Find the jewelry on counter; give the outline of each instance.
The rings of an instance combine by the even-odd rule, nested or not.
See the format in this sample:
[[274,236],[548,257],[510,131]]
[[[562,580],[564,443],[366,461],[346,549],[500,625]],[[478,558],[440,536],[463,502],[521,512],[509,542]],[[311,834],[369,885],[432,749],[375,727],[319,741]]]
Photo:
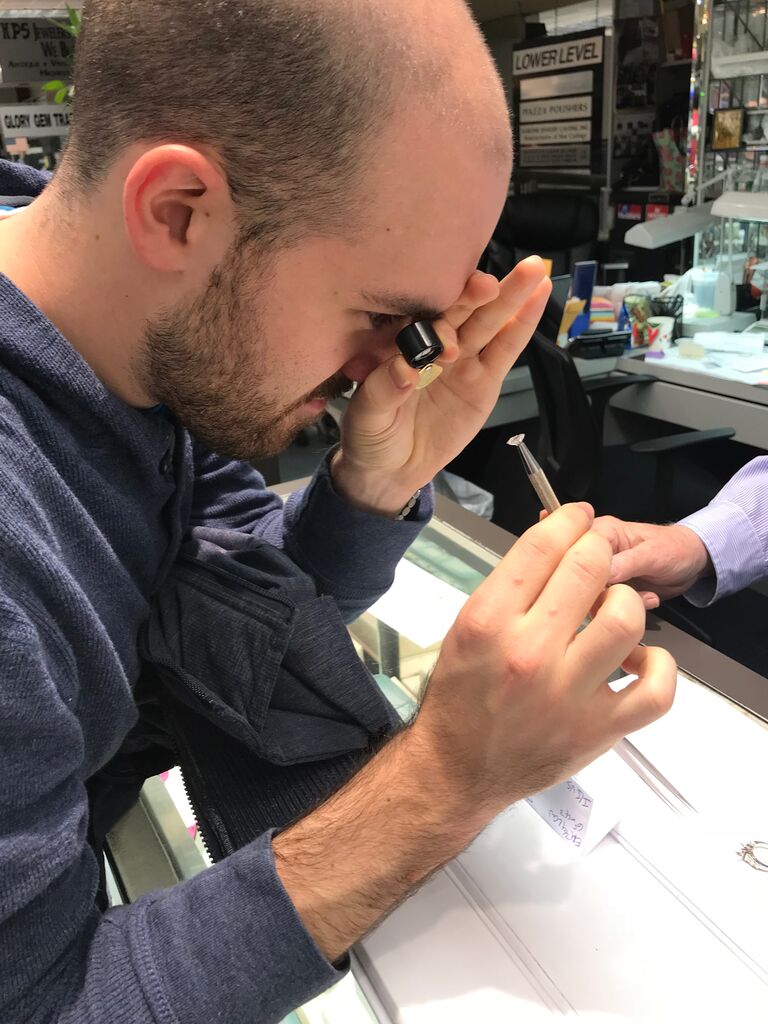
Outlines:
[[768,842],[756,841],[752,841],[745,844],[736,854],[746,863],[753,868],[760,871],[768,871]]

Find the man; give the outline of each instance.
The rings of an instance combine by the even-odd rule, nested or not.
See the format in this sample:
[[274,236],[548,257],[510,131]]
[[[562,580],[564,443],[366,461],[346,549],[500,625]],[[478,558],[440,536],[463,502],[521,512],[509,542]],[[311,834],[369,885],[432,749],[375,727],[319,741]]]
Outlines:
[[[388,587],[396,562],[430,514],[429,480],[484,423],[506,374],[541,314],[549,289],[537,258],[522,264],[501,286],[472,272],[502,208],[510,172],[509,120],[497,76],[463,2],[276,0],[90,0],[77,57],[75,126],[61,171],[33,204],[0,224],[0,544],[0,1019],[4,1022],[271,1022],[337,980],[344,951],[436,868],[462,849],[507,804],[563,778],[670,707],[675,667],[664,651],[637,648],[644,624],[643,604],[629,587],[606,588],[609,545],[590,531],[592,513],[569,506],[532,530],[467,604],[445,645],[420,714],[329,801],[277,835],[267,833],[191,881],[102,914],[93,905],[99,867],[88,843],[87,783],[119,747],[136,720],[139,633],[190,529],[215,528],[255,551],[265,539],[280,547],[349,617]],[[352,380],[362,383],[345,419],[341,448],[285,510],[241,459],[278,450]],[[424,391],[395,349],[395,334],[410,318],[433,316],[445,344],[442,377]],[[232,650],[241,702],[259,704],[265,682],[244,651]],[[604,681],[620,663],[638,674],[638,682],[616,695]],[[180,631],[203,636],[210,623],[181,622]],[[590,626],[575,635],[587,610],[603,598]]]
[[725,485],[708,506],[672,525],[626,523],[612,517],[603,517],[596,521],[596,528],[611,544],[614,554],[611,576],[612,582],[632,581],[639,591],[648,610],[658,607],[661,600],[683,594],[695,605],[704,607],[757,581],[768,576],[768,516],[764,499],[768,472],[768,458],[760,457],[750,462]]

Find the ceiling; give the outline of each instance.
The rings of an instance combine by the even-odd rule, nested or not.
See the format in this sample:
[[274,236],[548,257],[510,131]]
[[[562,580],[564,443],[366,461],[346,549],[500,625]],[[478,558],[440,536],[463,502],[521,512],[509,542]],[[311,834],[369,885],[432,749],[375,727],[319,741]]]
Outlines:
[[578,0],[468,0],[479,22],[486,22],[513,15],[524,15],[533,14],[546,10],[567,6]]
[[[479,21],[488,21],[511,15],[534,13],[538,11],[567,5],[572,0],[468,0]],[[67,0],[26,0],[0,0],[0,11],[55,10],[63,10],[66,6]],[[71,6],[81,7],[81,0],[70,0]]]
[[481,22],[491,20],[498,18],[521,13],[521,0],[469,0],[469,3],[473,10],[477,19]]
[[[30,12],[34,12],[38,11],[43,12],[54,10],[63,12],[66,9],[68,0],[27,0],[26,4],[23,0],[0,0],[0,12],[7,12],[12,11],[29,16]],[[69,6],[78,7],[82,6],[82,0],[69,0]]]

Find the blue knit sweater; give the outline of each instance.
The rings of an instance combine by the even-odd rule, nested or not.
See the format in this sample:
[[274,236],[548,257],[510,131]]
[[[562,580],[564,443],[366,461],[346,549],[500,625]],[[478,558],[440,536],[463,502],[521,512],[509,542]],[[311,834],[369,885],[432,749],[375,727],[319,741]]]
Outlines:
[[[269,540],[315,578],[320,591],[334,596],[348,619],[389,587],[395,565],[431,511],[428,492],[410,522],[396,523],[354,510],[334,493],[325,467],[284,507],[253,469],[204,451],[164,413],[132,409],[109,393],[67,340],[11,282],[0,275],[0,894],[0,1020],[5,1024],[208,1024],[215,1020],[244,1024],[275,1020],[339,978],[305,931],[276,874],[268,836],[256,841],[192,880],[100,915],[94,905],[98,864],[87,842],[86,781],[113,756],[136,720],[137,638],[156,592],[169,573],[184,538],[193,526],[223,528]],[[44,176],[19,178],[12,165],[0,163],[0,195],[27,194],[44,188]],[[243,688],[259,688],[259,678],[242,678]]]

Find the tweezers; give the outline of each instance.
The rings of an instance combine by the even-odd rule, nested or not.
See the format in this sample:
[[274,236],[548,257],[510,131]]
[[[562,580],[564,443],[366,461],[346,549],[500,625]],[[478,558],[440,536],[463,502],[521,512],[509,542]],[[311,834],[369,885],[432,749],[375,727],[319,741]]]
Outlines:
[[[680,792],[641,752],[634,744],[625,737],[616,744],[613,749],[618,755],[653,792],[677,814],[695,813],[695,809]],[[524,443],[525,434],[519,434],[510,438],[507,444],[518,449],[520,454],[529,480],[546,511],[552,513],[562,506],[541,466]],[[590,622],[592,616],[588,615],[586,621]]]

